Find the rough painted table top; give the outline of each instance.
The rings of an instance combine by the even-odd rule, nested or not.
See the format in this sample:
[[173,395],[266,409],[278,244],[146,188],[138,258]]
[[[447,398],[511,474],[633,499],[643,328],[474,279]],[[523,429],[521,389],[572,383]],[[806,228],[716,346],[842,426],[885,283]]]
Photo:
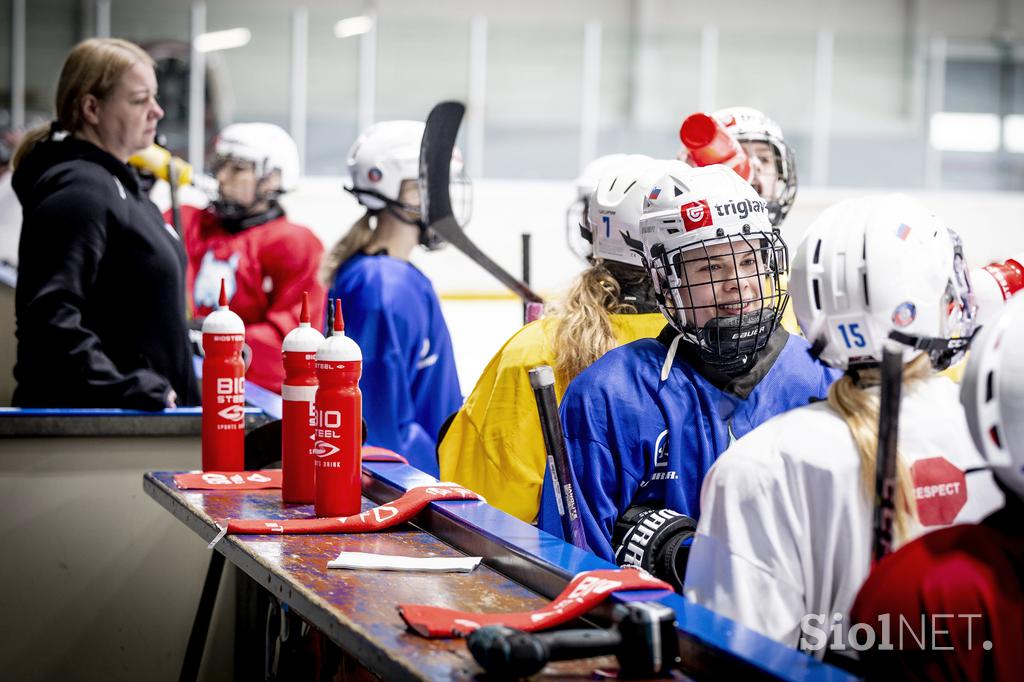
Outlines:
[[[488,612],[528,611],[545,605],[548,601],[481,563],[473,572],[436,574],[388,571],[328,569],[326,563],[344,550],[419,557],[462,556],[462,552],[407,524],[387,532],[373,534],[228,536],[216,546],[227,558],[286,602],[384,679],[410,678],[439,679],[470,679],[481,672],[461,639],[428,640],[408,630],[395,609],[398,603],[424,603],[469,611]],[[170,471],[146,474],[146,492],[208,541],[228,518],[300,518],[313,516],[312,505],[283,505],[279,490],[245,491],[178,491]],[[594,666],[615,667],[614,659],[608,658],[550,665],[543,673],[565,678],[589,679]],[[376,505],[363,498],[364,510]]]

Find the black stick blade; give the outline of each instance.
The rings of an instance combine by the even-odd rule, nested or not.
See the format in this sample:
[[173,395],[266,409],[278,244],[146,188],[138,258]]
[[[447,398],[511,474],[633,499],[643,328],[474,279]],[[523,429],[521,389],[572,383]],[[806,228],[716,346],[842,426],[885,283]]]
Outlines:
[[421,201],[425,221],[427,225],[432,225],[452,215],[450,191],[450,170],[452,155],[461,122],[465,112],[465,107],[461,102],[448,101],[437,104],[431,111],[426,121],[420,155]]
[[452,156],[458,132],[465,110],[464,105],[458,102],[446,101],[434,106],[427,118],[420,151],[420,198],[425,224],[446,241],[461,251],[525,301],[542,303],[542,299],[525,284],[505,270],[482,251],[467,237],[452,213],[450,190],[450,173]]

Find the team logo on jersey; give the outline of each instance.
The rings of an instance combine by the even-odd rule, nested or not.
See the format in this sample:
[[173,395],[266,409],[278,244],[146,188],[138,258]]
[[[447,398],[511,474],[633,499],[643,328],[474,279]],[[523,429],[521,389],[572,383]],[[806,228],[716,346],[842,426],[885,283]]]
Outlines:
[[224,280],[227,299],[231,301],[237,289],[236,276],[240,260],[240,253],[234,252],[225,260],[217,258],[213,249],[209,249],[204,255],[196,274],[193,286],[193,302],[196,309],[215,309],[218,303],[221,280]]
[[667,428],[661,432],[656,439],[654,445],[654,467],[655,471],[651,472],[648,478],[640,482],[639,487],[644,488],[654,482],[678,479],[678,472],[674,470],[669,469],[669,436]]
[[680,207],[680,214],[683,220],[685,230],[690,231],[696,229],[713,225],[713,221],[709,205],[706,200],[701,199],[697,201],[691,202]]
[[317,441],[309,452],[319,458],[326,458],[340,451],[338,447],[324,441]]
[[416,370],[423,370],[436,364],[439,358],[439,353],[431,353],[431,344],[429,338],[424,338],[416,365]]
[[371,167],[367,172],[367,176],[370,182],[376,183],[380,181],[382,177],[382,172],[379,168],[375,167]]
[[897,327],[905,327],[913,323],[916,318],[916,307],[914,303],[908,301],[902,303],[896,307],[892,315],[892,323]]
[[660,468],[668,466],[668,430],[666,429],[660,433],[655,443],[655,460],[654,464],[655,468]]

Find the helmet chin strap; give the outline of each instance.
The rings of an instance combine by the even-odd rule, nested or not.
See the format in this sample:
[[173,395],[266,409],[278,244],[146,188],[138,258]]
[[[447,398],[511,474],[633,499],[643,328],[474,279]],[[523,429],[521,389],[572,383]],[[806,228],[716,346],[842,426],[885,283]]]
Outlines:
[[965,352],[980,329],[978,326],[969,337],[949,338],[917,336],[894,330],[890,332],[889,338],[897,342],[908,346],[916,350],[921,350],[928,353],[935,368],[941,370],[946,369],[957,354]]
[[[695,330],[696,342],[691,342],[695,347],[697,357],[703,362],[728,375],[743,374],[756,360],[757,354],[766,346],[776,325],[776,315],[771,311],[763,308],[757,311],[734,316],[714,317],[701,328]],[[727,349],[727,353],[722,353],[723,347]]]
[[429,251],[434,251],[444,247],[447,243],[441,236],[424,222],[421,217],[413,218],[403,215],[403,211],[413,212],[416,209],[406,204],[385,199],[385,209],[388,213],[401,222],[419,228],[419,244]]
[[226,200],[219,198],[211,203],[211,207],[225,229],[231,233],[236,233],[265,223],[284,215],[284,210],[277,201],[276,196],[269,199],[269,204],[266,210],[255,213],[249,213],[252,205],[246,206],[240,203]]

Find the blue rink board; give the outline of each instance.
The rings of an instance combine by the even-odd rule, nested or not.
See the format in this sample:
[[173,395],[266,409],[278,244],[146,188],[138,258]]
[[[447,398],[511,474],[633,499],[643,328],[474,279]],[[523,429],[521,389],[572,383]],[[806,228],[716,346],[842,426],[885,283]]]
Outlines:
[[[708,657],[733,660],[751,668],[764,677],[788,680],[823,682],[851,681],[859,678],[774,641],[729,619],[691,602],[677,594],[667,594],[663,591],[639,591],[612,595],[615,602],[656,600],[674,609],[681,640],[694,642]],[[441,513],[472,533],[478,534],[517,553],[529,555],[538,567],[563,576],[567,581],[580,571],[615,568],[612,564],[517,519],[489,505],[467,505],[456,502],[433,502]],[[434,482],[434,478],[410,466],[383,462],[364,462],[363,471],[384,484],[404,491],[411,487]]]

